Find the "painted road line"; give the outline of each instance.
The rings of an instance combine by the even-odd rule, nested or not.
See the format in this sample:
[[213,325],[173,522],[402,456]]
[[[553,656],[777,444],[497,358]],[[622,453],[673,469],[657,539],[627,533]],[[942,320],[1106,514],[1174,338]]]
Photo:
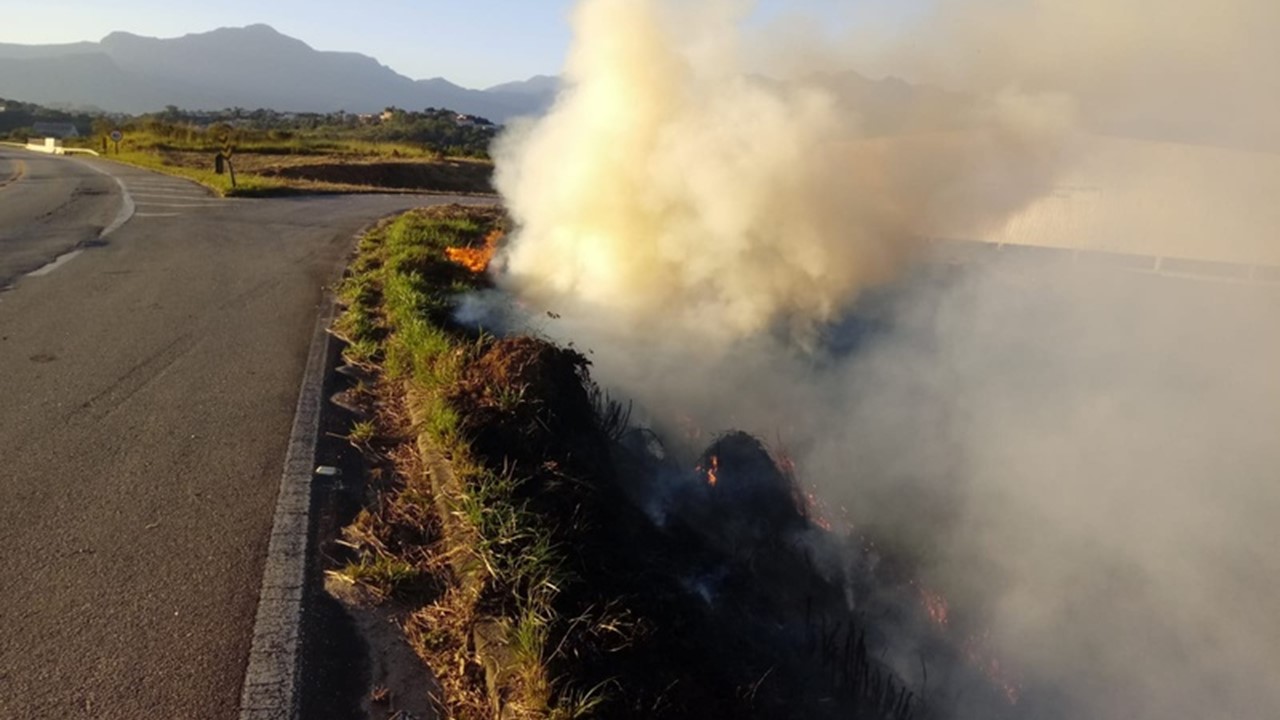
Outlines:
[[99,239],[104,239],[125,224],[132,216],[136,209],[135,204],[130,193],[121,178],[90,163],[76,160],[84,165],[97,172],[113,179],[119,187],[122,197],[122,205],[112,223],[107,226],[99,235]]
[[220,201],[213,201],[204,203],[189,203],[185,204],[175,203],[147,202],[139,202],[136,206],[159,207],[184,208],[216,207],[225,204]]
[[172,212],[168,213],[154,213],[138,212],[133,216],[139,218],[152,218],[173,217],[177,217],[181,215],[181,213]]
[[210,196],[203,194],[199,195],[176,193],[142,192],[133,192],[134,197],[150,197],[163,198],[186,199],[198,200],[205,199],[209,199]]
[[54,260],[35,270],[26,274],[30,277],[39,277],[47,275],[53,272],[63,265],[70,261],[84,252],[83,248],[78,248],[58,256]]
[[[113,179],[119,187],[122,198],[121,208],[111,223],[99,233],[98,240],[104,239],[125,224],[135,214],[135,204],[127,189],[121,179],[104,170],[87,163],[80,163],[97,172]],[[84,247],[79,247],[57,257],[49,263],[27,274],[30,277],[41,277],[49,274],[84,252]]]
[[333,312],[333,298],[326,297],[315,326],[300,390],[284,465],[260,592],[247,668],[240,701],[239,720],[297,720],[298,706],[301,618],[309,540],[309,518],[313,475],[322,406],[322,394],[329,344],[328,326]]
[[132,181],[137,184],[164,187],[202,187],[198,183],[182,178],[170,176],[143,175],[139,174],[130,176]]

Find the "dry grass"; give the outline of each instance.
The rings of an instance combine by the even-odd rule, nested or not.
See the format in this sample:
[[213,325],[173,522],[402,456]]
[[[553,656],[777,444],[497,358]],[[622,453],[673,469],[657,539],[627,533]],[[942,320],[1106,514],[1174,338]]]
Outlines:
[[[452,208],[413,213],[381,226],[362,241],[352,271],[337,293],[346,307],[333,331],[349,343],[344,356],[376,372],[372,420],[352,433],[355,444],[386,470],[368,504],[342,535],[352,557],[332,573],[346,582],[364,587],[376,599],[403,609],[403,629],[413,648],[436,673],[444,695],[436,700],[448,717],[491,718],[497,701],[508,717],[582,717],[598,704],[604,688],[578,692],[552,677],[549,666],[562,643],[552,643],[564,631],[554,603],[566,579],[563,557],[546,523],[520,495],[525,478],[510,467],[494,469],[475,456],[465,415],[476,412],[476,403],[459,404],[477,389],[476,359],[491,358],[496,343],[491,338],[469,339],[446,327],[450,296],[480,281],[475,274],[448,260],[447,248],[480,244],[503,219],[495,210]],[[495,373],[478,395],[503,413],[515,412],[524,401],[522,387]],[[380,451],[375,438],[393,440]]]
[[220,194],[232,196],[263,196],[305,193],[400,193],[411,192],[486,195],[494,193],[490,182],[493,167],[490,162],[468,159],[437,159],[426,157],[366,157],[343,154],[290,155],[238,152],[232,156],[238,185],[231,187],[229,174],[217,175],[214,171],[214,151],[132,150],[118,154],[109,154],[104,158],[177,175],[201,183]]

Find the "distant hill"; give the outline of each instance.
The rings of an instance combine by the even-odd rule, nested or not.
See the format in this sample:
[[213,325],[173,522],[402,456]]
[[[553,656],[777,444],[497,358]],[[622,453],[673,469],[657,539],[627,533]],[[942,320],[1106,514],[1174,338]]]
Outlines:
[[189,109],[262,108],[301,112],[377,112],[388,106],[416,109],[440,106],[502,122],[514,116],[539,113],[550,106],[558,86],[556,79],[543,76],[482,90],[465,89],[441,78],[414,81],[368,56],[356,53],[319,51],[264,24],[161,39],[116,31],[99,41],[47,46],[0,44],[0,96],[21,98],[45,105],[97,106],[108,111],[135,113],[157,111],[170,104]]

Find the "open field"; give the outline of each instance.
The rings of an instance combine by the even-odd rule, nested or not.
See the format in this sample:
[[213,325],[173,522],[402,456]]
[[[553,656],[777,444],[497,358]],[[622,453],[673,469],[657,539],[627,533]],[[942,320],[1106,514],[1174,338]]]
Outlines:
[[[126,136],[117,155],[111,145],[102,157],[191,179],[224,196],[258,196],[312,193],[399,192],[491,195],[492,163],[486,159],[446,157],[420,146],[318,137],[294,137],[279,140],[261,139],[234,142],[231,160],[237,180],[234,188],[229,173],[215,173],[215,158],[223,146],[206,133],[177,138],[138,133]],[[76,145],[101,151],[101,142],[87,138]]]

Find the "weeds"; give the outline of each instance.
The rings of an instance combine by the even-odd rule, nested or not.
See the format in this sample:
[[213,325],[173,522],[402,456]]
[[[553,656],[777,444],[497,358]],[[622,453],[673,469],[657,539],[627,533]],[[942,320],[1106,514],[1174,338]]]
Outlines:
[[376,435],[376,426],[374,422],[370,421],[361,421],[354,423],[347,436],[348,441],[356,445],[367,445],[373,440]]
[[[401,385],[413,422],[412,432],[427,438],[449,458],[457,486],[444,503],[480,573],[480,584],[468,592],[458,585],[412,615],[405,627],[419,652],[455,667],[466,667],[467,632],[481,614],[496,618],[510,662],[504,671],[514,682],[513,706],[532,716],[566,718],[586,717],[603,699],[603,686],[571,693],[566,682],[553,682],[548,666],[560,648],[551,649],[551,639],[572,626],[556,615],[555,600],[570,579],[564,556],[545,517],[540,517],[520,491],[525,479],[514,464],[495,470],[474,458],[454,392],[472,362],[494,344],[492,337],[469,338],[450,328],[449,317],[454,294],[475,287],[476,276],[448,260],[446,249],[479,243],[502,218],[493,211],[438,210],[408,213],[375,229],[361,240],[349,275],[335,291],[344,308],[332,331],[349,342],[343,355],[351,364],[381,366],[383,380]],[[436,502],[424,493],[423,484],[407,481],[390,494],[379,512],[367,512],[346,535],[360,555],[337,572],[340,577],[372,588],[381,597],[394,599],[418,579],[424,565],[382,537],[411,516],[432,512]],[[486,389],[487,402],[505,414],[517,413],[533,404],[524,383],[494,383]],[[377,431],[373,422],[355,423],[348,437],[357,444],[369,443]],[[475,701],[464,677],[455,679],[450,706]],[[461,549],[438,548],[446,557]]]
[[349,342],[341,353],[345,363],[358,366],[372,366],[376,364],[380,348],[376,340],[366,337]]
[[607,689],[614,681],[604,681],[590,688],[584,689],[568,688],[560,697],[556,705],[551,710],[548,716],[549,720],[578,720],[582,718],[592,717],[607,699]]
[[404,560],[380,553],[369,555],[363,555],[356,561],[347,564],[334,574],[350,583],[363,585],[371,589],[382,597],[388,597],[417,580],[420,575],[419,570]]

